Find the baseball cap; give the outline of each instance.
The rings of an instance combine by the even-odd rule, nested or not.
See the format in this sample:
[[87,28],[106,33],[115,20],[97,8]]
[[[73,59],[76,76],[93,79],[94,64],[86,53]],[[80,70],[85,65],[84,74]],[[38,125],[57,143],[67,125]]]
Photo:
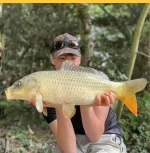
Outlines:
[[69,53],[73,54],[77,56],[81,56],[80,49],[79,40],[78,42],[77,38],[67,33],[60,35],[55,38],[53,44],[52,43],[52,48],[51,52],[54,58],[58,57],[59,56],[64,54]]

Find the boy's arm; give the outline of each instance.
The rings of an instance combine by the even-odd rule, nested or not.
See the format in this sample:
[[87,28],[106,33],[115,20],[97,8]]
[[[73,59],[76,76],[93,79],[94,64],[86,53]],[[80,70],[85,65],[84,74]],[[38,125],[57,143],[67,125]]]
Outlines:
[[[85,132],[91,142],[95,142],[99,140],[101,136],[104,132],[105,128],[105,122],[107,118],[109,110],[110,104],[113,104],[115,100],[115,95],[111,93],[107,93],[103,95],[102,95],[99,100],[95,99],[95,106],[80,106],[82,121]],[[100,104],[105,106],[99,106]]]
[[66,119],[63,114],[62,111],[62,107],[60,106],[56,108],[56,117],[58,118],[49,124],[52,131],[56,139],[57,143],[58,146],[60,150],[64,153],[76,153],[76,140],[74,130],[70,119]]

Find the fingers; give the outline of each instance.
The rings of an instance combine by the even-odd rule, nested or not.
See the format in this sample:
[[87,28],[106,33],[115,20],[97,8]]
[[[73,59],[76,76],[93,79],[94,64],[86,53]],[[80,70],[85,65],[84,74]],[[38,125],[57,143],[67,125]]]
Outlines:
[[35,106],[35,100],[31,100],[31,101],[26,102],[29,104],[31,104]]
[[100,96],[101,95],[97,95],[95,99],[95,105],[98,106],[111,106],[109,105],[114,104],[116,96],[111,92],[107,93],[106,93]]
[[109,96],[108,94],[103,94],[105,95],[101,95],[101,106],[109,106],[110,105],[110,101]]
[[100,106],[101,106],[102,101],[102,97],[99,95],[98,94],[95,98],[95,105]]
[[43,106],[46,107],[53,107],[51,103],[46,101],[43,101]]
[[111,92],[107,93],[104,94],[105,98],[103,99],[105,99],[104,104],[106,102],[108,104],[113,104],[115,101],[116,96]]
[[29,104],[31,104],[31,101],[26,102]]
[[48,107],[49,103],[47,101],[43,101],[43,105],[44,107]]
[[[46,107],[53,107],[52,104],[46,101],[43,101],[43,106]],[[31,104],[35,106],[36,105],[36,101],[32,99],[32,100],[26,102],[29,104]]]

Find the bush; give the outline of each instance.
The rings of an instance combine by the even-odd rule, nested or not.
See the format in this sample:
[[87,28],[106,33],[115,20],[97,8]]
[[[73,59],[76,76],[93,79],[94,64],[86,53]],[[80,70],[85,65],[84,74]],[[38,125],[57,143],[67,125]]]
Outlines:
[[[142,98],[138,98],[138,111],[139,109],[138,115],[137,117],[133,116],[130,112],[128,113],[123,113],[122,117],[119,121],[121,124],[123,132],[123,137],[127,147],[127,152],[134,153],[149,153],[150,151],[150,140],[149,142],[150,134],[150,95],[148,92],[144,92],[144,96],[143,94]],[[125,111],[127,111],[126,109]]]

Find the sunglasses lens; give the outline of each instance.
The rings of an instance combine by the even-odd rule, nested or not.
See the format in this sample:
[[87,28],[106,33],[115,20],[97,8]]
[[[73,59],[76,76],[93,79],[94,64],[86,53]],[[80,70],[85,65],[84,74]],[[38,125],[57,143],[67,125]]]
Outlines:
[[53,45],[51,52],[56,51],[54,50],[59,50],[65,47],[65,46],[69,46],[68,47],[76,49],[80,49],[80,46],[78,41],[74,40],[68,40],[70,39],[66,37],[61,41],[56,41]]
[[72,40],[69,42],[69,46],[72,48],[79,48],[79,43],[76,41]]
[[57,41],[54,45],[56,50],[57,50],[63,47],[64,45],[65,44],[61,41]]

